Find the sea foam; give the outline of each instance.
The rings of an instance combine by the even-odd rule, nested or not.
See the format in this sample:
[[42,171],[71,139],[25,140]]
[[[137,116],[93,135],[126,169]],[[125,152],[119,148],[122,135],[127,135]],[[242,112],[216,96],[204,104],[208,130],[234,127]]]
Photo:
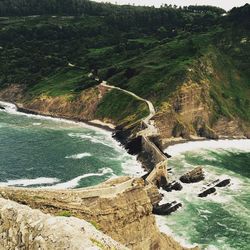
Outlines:
[[90,157],[91,155],[92,154],[85,152],[87,153],[82,153],[76,154],[69,156],[64,157],[67,159],[81,159],[85,157]]
[[195,141],[184,143],[178,144],[171,146],[170,146],[166,149],[163,151],[165,152],[172,156],[175,156],[185,152],[191,151],[195,151],[203,149],[233,149],[243,151],[250,152],[250,139],[240,139],[230,140],[226,139],[224,140],[213,140],[199,141]]
[[33,185],[37,185],[52,184],[56,183],[60,181],[59,179],[55,178],[39,177],[40,178],[30,179],[25,179],[9,180],[6,182],[0,182],[0,186],[21,186],[25,187]]
[[47,187],[44,188],[55,189],[69,189],[77,187],[80,180],[90,177],[95,176],[103,176],[107,174],[112,174],[113,172],[113,170],[109,168],[103,168],[97,173],[90,173],[79,176],[73,179],[63,183],[59,183],[55,185]]

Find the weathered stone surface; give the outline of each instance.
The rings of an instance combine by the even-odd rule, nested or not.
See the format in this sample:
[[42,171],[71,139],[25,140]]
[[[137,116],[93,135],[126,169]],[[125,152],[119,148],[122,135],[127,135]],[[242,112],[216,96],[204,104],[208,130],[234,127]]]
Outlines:
[[176,201],[173,202],[160,205],[157,205],[153,207],[153,213],[157,215],[168,215],[172,213],[178,209],[178,208],[182,207],[182,204],[181,203],[177,203]]
[[164,186],[163,189],[168,192],[170,192],[174,190],[177,191],[179,191],[183,189],[182,185],[178,182],[174,181]]
[[51,250],[49,249],[57,250],[68,249],[83,250],[87,249],[91,250],[100,249],[127,249],[126,247],[116,242],[108,236],[103,234],[88,222],[72,217],[67,218],[65,217],[53,216],[45,214],[38,210],[34,210],[25,205],[21,205],[15,202],[0,198],[0,250],[10,250],[14,249],[23,250],[29,249],[30,250]]
[[219,187],[224,187],[230,184],[231,180],[230,179],[226,179],[222,181],[221,181],[217,184],[214,186]]
[[212,188],[210,188],[206,190],[199,194],[197,195],[200,197],[207,197],[208,195],[216,192],[216,190],[213,186]]
[[161,233],[157,227],[155,219],[152,213],[152,202],[156,204],[159,200],[156,187],[148,185],[145,187],[143,179],[132,179],[128,177],[120,177],[116,179],[112,179],[97,186],[82,189],[72,190],[52,190],[36,189],[14,188],[0,188],[0,196],[17,201],[17,202],[26,204],[33,208],[37,208],[46,213],[55,214],[65,211],[70,211],[71,215],[93,223],[103,232],[130,249],[143,250],[153,250],[157,249],[164,250],[169,250],[176,249],[181,250],[186,249],[169,236]]
[[204,175],[203,169],[200,167],[198,167],[180,177],[180,181],[184,183],[193,183],[198,182],[204,179],[205,178]]

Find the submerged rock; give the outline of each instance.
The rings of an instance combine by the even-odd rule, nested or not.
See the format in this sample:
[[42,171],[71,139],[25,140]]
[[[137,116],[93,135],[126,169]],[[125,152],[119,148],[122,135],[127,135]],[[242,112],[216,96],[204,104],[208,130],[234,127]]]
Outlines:
[[202,180],[204,180],[205,176],[204,175],[203,169],[200,167],[196,167],[196,168],[180,177],[180,181],[184,183],[193,183],[198,182]]
[[230,179],[226,179],[222,181],[215,185],[217,187],[224,187],[230,184],[231,180]]
[[179,191],[183,189],[182,185],[178,182],[174,181],[173,182],[168,184],[163,187],[164,190],[168,192],[171,192],[173,190]]
[[216,192],[216,188],[215,187],[211,187],[213,188],[210,188],[206,190],[199,194],[198,193],[198,197],[207,197],[208,195],[213,193]]
[[153,214],[160,215],[168,215],[175,211],[179,208],[183,206],[182,205],[181,203],[177,203],[176,201],[173,202],[160,205],[157,205],[153,207]]

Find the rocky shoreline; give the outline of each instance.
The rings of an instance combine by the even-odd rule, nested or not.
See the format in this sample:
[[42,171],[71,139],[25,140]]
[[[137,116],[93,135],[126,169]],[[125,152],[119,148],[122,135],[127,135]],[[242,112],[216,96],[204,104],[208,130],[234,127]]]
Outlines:
[[[148,172],[147,176],[143,177],[145,181],[148,176],[153,170],[154,166],[154,162],[151,161],[152,155],[148,152],[143,152],[142,143],[142,137],[137,135],[140,130],[145,129],[142,124],[137,124],[131,127],[126,127],[119,126],[115,128],[115,130],[101,124],[92,124],[91,122],[80,119],[72,119],[66,116],[58,116],[54,114],[50,114],[26,108],[19,104],[17,104],[18,111],[23,112],[30,114],[48,116],[55,118],[59,118],[68,120],[76,122],[82,122],[88,125],[107,130],[108,131],[113,132],[113,137],[118,141],[127,149],[128,153],[135,155],[138,155],[138,159],[142,164],[142,165]],[[152,202],[152,213],[160,215],[167,215],[179,209],[182,205],[174,201],[165,204],[159,205],[159,201],[157,197],[156,201]],[[173,181],[169,183],[166,179],[160,178],[156,184],[158,188],[162,187],[166,191],[170,192],[173,190],[182,190],[182,185],[177,181]],[[192,171],[184,176],[180,177],[180,181],[184,183],[190,183],[202,180],[204,177],[201,169]],[[230,182],[230,180],[222,180],[214,185],[213,187],[209,187],[198,195],[200,197],[205,197],[210,194],[215,192],[217,187],[222,187],[228,185]],[[164,154],[163,147],[159,138],[155,137],[149,137],[150,141]]]

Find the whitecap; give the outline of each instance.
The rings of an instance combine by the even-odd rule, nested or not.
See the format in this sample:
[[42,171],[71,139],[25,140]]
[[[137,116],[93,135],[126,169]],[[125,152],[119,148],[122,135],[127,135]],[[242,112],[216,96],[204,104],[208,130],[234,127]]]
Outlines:
[[90,177],[95,176],[102,176],[108,174],[112,174],[113,172],[113,170],[109,168],[103,168],[97,173],[90,173],[79,176],[73,179],[63,183],[59,183],[55,185],[47,187],[45,188],[58,189],[69,189],[77,187],[80,180]]
[[93,126],[82,122],[73,121],[68,119],[51,117],[52,116],[45,115],[31,114],[23,112],[18,111],[17,107],[15,104],[7,102],[1,101],[0,102],[0,106],[3,106],[5,109],[3,111],[8,113],[11,114],[24,116],[33,118],[39,120],[46,120],[50,121],[59,122],[66,124],[70,124],[75,126],[84,128],[89,129],[93,131],[98,132],[104,134],[110,134],[111,139],[112,137],[112,133],[102,128]]
[[199,141],[195,141],[184,143],[178,144],[171,146],[167,147],[164,151],[165,152],[172,156],[174,156],[190,151],[195,151],[203,149],[231,149],[243,151],[250,152],[250,139],[238,139],[236,140],[213,140]]
[[30,179],[25,179],[9,180],[6,182],[0,182],[0,186],[21,186],[25,187],[33,185],[37,185],[52,184],[56,183],[60,181],[59,179],[55,178],[39,177],[40,178]]
[[91,154],[86,152],[87,153],[81,153],[68,156],[64,157],[67,159],[82,159],[82,158],[91,156]]
[[97,144],[102,144],[108,147],[112,147],[113,148],[112,142],[109,142],[108,144],[107,138],[97,138],[97,135],[91,135],[87,133],[69,133],[68,135],[71,137],[76,137],[81,138],[81,139],[90,141]]
[[182,237],[178,236],[175,234],[173,232],[167,225],[167,219],[165,217],[157,215],[155,215],[156,221],[158,227],[161,232],[167,234],[167,235],[172,237],[177,241],[184,247],[191,248],[193,248],[197,246],[197,244],[191,244],[188,242]]

